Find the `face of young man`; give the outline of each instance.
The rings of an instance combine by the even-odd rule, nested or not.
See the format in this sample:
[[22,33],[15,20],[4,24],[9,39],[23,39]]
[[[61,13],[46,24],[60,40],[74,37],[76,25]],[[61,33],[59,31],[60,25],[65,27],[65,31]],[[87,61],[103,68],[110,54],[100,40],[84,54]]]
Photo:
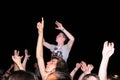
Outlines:
[[59,33],[56,38],[56,42],[58,42],[65,41],[64,34],[63,33]]

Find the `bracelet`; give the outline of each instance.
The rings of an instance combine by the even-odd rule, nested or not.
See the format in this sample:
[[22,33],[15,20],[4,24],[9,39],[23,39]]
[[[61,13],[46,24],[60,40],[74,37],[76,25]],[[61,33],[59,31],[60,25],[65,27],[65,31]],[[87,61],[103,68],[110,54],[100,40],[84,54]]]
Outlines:
[[77,71],[76,67],[73,71]]
[[61,30],[64,31],[64,28]]

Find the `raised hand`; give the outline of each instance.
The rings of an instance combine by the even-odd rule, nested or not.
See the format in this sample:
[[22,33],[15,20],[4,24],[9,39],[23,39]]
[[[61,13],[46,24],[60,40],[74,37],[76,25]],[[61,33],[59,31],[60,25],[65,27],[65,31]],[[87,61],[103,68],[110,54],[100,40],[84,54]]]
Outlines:
[[29,57],[32,56],[28,54],[28,50],[26,49],[24,50],[25,56],[25,57],[29,59]]
[[17,56],[19,55],[20,51],[15,49],[14,51],[14,55]]
[[80,63],[76,63],[76,67],[78,70],[81,66],[81,64]]
[[63,25],[61,23],[57,21],[54,23],[58,26],[54,29],[63,30],[64,29]]
[[22,60],[23,56],[19,56],[19,51],[15,50],[14,51],[14,55],[12,55],[12,60],[16,63],[21,63],[21,58]]
[[42,21],[37,23],[37,27],[39,33],[40,32],[43,30],[44,26],[44,20],[42,16]]
[[87,65],[86,62],[82,61],[81,62],[81,69],[84,73],[87,69]]
[[103,47],[102,54],[104,58],[108,58],[113,54],[115,49],[114,48],[114,43],[112,42],[105,41],[103,45]]
[[94,68],[95,67],[91,64],[88,64],[87,66],[89,74],[90,72],[91,74],[91,72]]
[[102,55],[102,59],[100,65],[98,74],[100,78],[100,80],[107,80],[107,70],[109,59],[113,54],[115,49],[114,47],[114,43],[112,42],[105,41],[103,45]]

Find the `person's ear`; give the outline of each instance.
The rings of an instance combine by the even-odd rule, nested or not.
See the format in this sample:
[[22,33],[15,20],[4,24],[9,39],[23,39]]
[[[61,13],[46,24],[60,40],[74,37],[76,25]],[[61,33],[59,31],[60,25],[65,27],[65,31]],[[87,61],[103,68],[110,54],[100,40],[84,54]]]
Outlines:
[[63,41],[65,41],[65,38],[62,38]]

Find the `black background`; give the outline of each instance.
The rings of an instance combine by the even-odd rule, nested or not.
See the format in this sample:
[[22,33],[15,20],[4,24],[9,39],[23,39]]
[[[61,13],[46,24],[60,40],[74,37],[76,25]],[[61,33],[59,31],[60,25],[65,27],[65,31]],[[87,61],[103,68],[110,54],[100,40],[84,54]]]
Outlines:
[[[103,43],[107,40],[111,42],[111,41],[115,43],[115,52],[113,56],[110,59],[108,66],[108,74],[119,74],[120,68],[119,60],[120,58],[120,42],[119,35],[120,37],[119,26],[120,28],[119,21],[119,17],[120,19],[119,13],[119,9],[116,1],[115,3],[112,2],[94,2],[96,3],[90,2],[86,2],[78,4],[73,3],[71,4],[62,2],[60,3],[58,2],[54,4],[51,4],[47,5],[48,2],[44,3],[40,2],[38,4],[37,0],[34,4],[34,2],[30,3],[20,2],[15,2],[17,3],[7,5],[7,7],[3,6],[1,6],[0,22],[0,52],[0,67],[4,68],[5,70],[9,67],[12,62],[11,55],[13,54],[13,50],[16,49],[20,50],[20,55],[24,55],[24,50],[26,47],[29,51],[29,55],[30,53],[31,55],[30,59],[27,64],[27,68],[28,70],[32,70],[34,61],[36,60],[35,55],[36,46],[37,40],[37,35],[36,22],[41,21],[41,17],[44,17],[45,22],[44,35],[45,38],[48,42],[56,44],[55,41],[55,37],[59,31],[55,30],[56,24],[55,26],[55,21],[57,20],[62,23],[65,28],[75,37],[75,42],[72,48],[68,59],[68,63],[71,71],[73,69],[76,63],[76,62],[80,62],[81,60],[85,61],[94,65],[94,69],[93,72],[97,73],[99,68],[100,63],[102,56],[101,52],[103,47]],[[44,48],[44,52],[45,62],[49,61],[50,57],[50,53],[48,49]]]

